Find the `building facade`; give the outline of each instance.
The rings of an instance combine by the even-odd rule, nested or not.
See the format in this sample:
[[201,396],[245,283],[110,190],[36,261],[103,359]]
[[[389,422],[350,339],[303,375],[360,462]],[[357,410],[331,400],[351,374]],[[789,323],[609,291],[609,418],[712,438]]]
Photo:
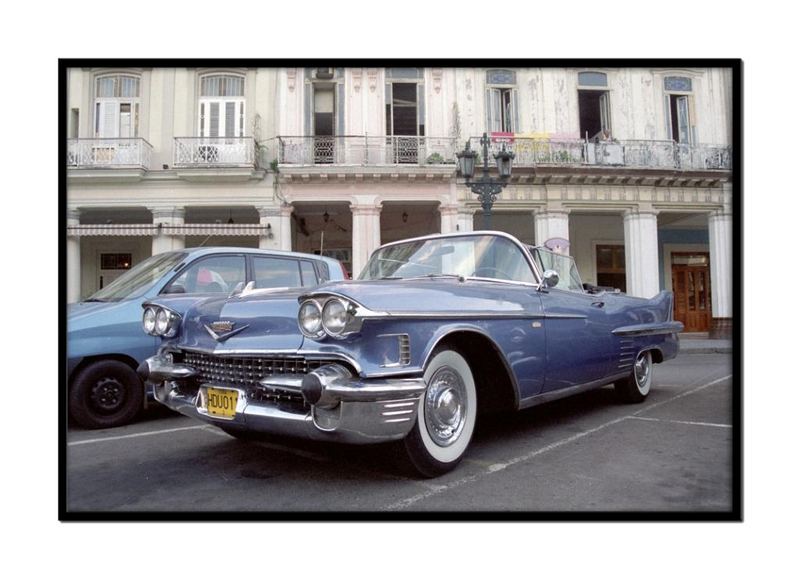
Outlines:
[[339,258],[357,276],[371,252],[382,243],[437,232],[470,231],[484,226],[479,203],[456,172],[455,155],[469,141],[476,151],[483,133],[490,135],[492,154],[504,145],[515,153],[512,177],[493,207],[491,228],[510,232],[525,242],[541,244],[554,239],[575,258],[586,282],[613,287],[647,298],[666,288],[675,292],[675,315],[691,331],[723,333],[730,328],[732,312],[732,73],[731,69],[561,68],[318,68],[237,68],[69,69],[68,74],[67,243],[68,301],[86,297],[147,256],[170,249],[200,245],[231,245],[323,253]]

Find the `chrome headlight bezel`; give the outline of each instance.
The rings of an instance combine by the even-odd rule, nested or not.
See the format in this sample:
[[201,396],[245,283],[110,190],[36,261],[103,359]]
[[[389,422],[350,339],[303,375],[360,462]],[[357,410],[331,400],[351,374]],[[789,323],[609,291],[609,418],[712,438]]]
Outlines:
[[[314,339],[318,339],[324,336],[325,332],[322,326],[322,306],[315,300],[309,299],[303,301],[300,305],[298,313],[298,325],[302,334],[307,337]],[[317,321],[312,325],[308,325],[304,322],[312,312],[316,315]]]
[[156,305],[147,305],[143,313],[142,324],[144,332],[150,335],[166,338],[171,338],[176,336],[181,322],[181,316],[168,308]]
[[[333,295],[309,297],[301,301],[298,316],[298,324],[303,335],[314,340],[320,340],[326,337],[338,339],[344,339],[360,331],[363,321],[359,315],[360,306],[345,297]],[[319,318],[319,325],[314,327],[313,332],[302,323],[305,307],[313,308]],[[344,321],[337,324],[333,323],[333,315],[342,317]]]
[[[348,322],[351,317],[350,311],[351,304],[340,298],[336,297],[332,297],[326,301],[322,311],[322,326],[326,334],[337,339],[346,331]],[[333,311],[338,308],[338,311]]]

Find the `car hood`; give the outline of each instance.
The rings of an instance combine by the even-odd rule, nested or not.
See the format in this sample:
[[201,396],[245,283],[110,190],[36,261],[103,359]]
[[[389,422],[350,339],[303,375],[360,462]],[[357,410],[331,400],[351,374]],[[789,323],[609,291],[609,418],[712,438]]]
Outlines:
[[[480,312],[489,311],[497,313],[515,313],[524,311],[520,301],[507,299],[509,287],[519,287],[501,283],[473,280],[461,281],[455,278],[432,278],[427,279],[353,281],[326,284],[306,295],[334,293],[347,297],[373,311],[393,313],[423,312],[438,313],[459,313],[467,311]],[[534,295],[535,289],[531,288],[530,294]]]
[[118,317],[132,307],[132,303],[129,299],[124,301],[106,302],[80,302],[67,305],[67,323],[68,331],[83,329],[87,327],[96,327],[102,325],[109,325],[118,323],[122,320]]
[[[265,351],[293,351],[300,348],[304,339],[298,327],[297,318],[299,306],[298,297],[303,291],[299,289],[272,294],[244,297],[209,299],[195,305],[186,311],[177,343],[182,348],[219,353],[251,353]],[[215,322],[226,322],[230,328],[212,327]]]

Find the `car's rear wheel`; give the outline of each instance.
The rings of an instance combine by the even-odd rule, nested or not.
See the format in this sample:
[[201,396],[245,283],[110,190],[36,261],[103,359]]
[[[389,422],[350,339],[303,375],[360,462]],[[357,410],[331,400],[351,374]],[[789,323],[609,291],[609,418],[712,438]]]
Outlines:
[[411,431],[403,441],[403,448],[409,463],[420,474],[426,477],[435,477],[454,469],[464,456],[473,434],[477,413],[477,396],[473,374],[465,358],[455,350],[443,349],[434,353],[424,375],[428,387],[418,403],[416,422]]
[[81,425],[89,429],[109,428],[123,425],[132,421],[143,407],[144,387],[141,381],[132,368],[125,363],[115,360],[101,360],[82,368],[74,378],[69,394],[69,412],[73,419]]
[[650,390],[652,381],[653,369],[652,355],[650,351],[645,351],[639,353],[634,363],[633,368],[629,376],[614,383],[617,397],[622,401],[628,403],[639,403],[645,400]]

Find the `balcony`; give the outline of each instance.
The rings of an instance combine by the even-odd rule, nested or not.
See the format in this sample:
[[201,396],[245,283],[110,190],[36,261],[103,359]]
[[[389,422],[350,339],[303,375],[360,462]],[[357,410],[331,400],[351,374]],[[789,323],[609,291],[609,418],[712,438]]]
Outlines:
[[152,146],[145,140],[141,138],[104,138],[102,139],[68,139],[67,152],[67,166],[74,168],[118,168],[129,169],[133,168],[149,170],[152,153]]
[[180,177],[195,181],[228,180],[239,181],[257,177],[260,172],[256,144],[253,137],[181,137],[174,140],[174,156],[173,166]]
[[368,166],[421,165],[455,165],[456,139],[444,137],[390,136],[381,137],[359,136],[318,136],[304,137],[280,136],[267,145],[273,158],[277,158],[279,165],[300,166],[335,165]]
[[139,181],[151,167],[152,147],[144,138],[119,138],[75,139],[67,140],[67,166],[69,170],[68,176],[71,181],[100,182],[106,181],[110,182]]
[[[714,145],[693,145],[681,144],[670,141],[651,141],[639,140],[595,142],[580,140],[555,140],[524,138],[517,138],[505,145],[515,153],[514,167],[615,167],[629,169],[650,169],[676,171],[731,171],[731,147]],[[494,141],[489,148],[492,155],[501,149],[502,143]],[[470,145],[475,150],[480,151],[480,138],[472,137]]]

